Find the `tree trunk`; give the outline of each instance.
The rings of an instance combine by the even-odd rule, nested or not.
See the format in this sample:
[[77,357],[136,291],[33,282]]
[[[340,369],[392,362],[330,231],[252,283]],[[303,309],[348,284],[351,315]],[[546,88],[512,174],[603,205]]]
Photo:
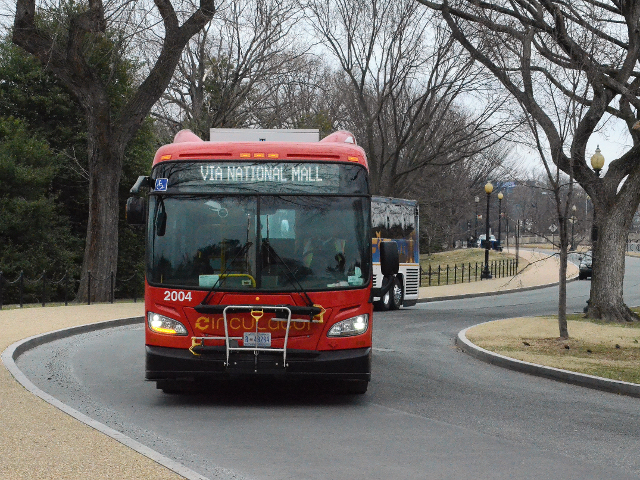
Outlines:
[[[85,302],[90,298],[92,302],[102,302],[109,301],[111,294],[111,274],[115,279],[117,272],[119,205],[119,185],[122,169],[122,156],[112,147],[90,140],[89,179],[89,211],[86,242],[80,284],[76,300],[78,302]],[[90,282],[92,292],[88,291]],[[89,274],[91,278],[89,283]]]
[[[154,1],[164,25],[165,36],[161,52],[148,75],[118,110],[111,105],[108,89],[102,79],[104,71],[89,58],[94,51],[87,47],[94,42],[96,34],[108,38],[107,32],[115,28],[124,31],[133,25],[120,24],[117,16],[109,19],[114,25],[108,28],[103,3],[98,0],[90,1],[88,7],[68,16],[68,42],[61,42],[50,36],[48,29],[39,29],[36,24],[36,0],[17,0],[12,41],[36,57],[66,85],[85,110],[88,126],[89,177],[89,211],[86,244],[80,285],[76,300],[82,302],[88,299],[99,301],[109,300],[111,291],[111,278],[116,276],[118,249],[118,219],[119,215],[118,194],[125,149],[142,124],[152,107],[167,87],[186,43],[212,19],[216,9],[213,0],[200,0],[200,7],[180,25],[176,12],[168,0]],[[54,21],[44,15],[41,19],[45,24]]]
[[601,214],[597,214],[594,223],[596,230],[593,241],[593,266],[589,307],[587,313],[587,318],[598,319],[608,322],[626,323],[640,320],[623,302],[623,285],[625,266],[625,249],[628,236],[629,224],[627,217],[632,218],[633,214],[624,210],[630,210],[623,202],[619,202]]
[[567,282],[566,280],[568,256],[568,236],[566,232],[566,226],[561,223],[560,236],[560,250],[559,281],[558,314],[559,336],[564,339],[569,338],[566,311],[566,303],[567,297],[566,286]]

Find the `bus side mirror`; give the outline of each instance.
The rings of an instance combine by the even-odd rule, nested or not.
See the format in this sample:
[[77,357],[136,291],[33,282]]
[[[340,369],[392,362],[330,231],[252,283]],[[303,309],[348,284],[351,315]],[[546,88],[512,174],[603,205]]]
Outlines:
[[383,241],[378,244],[378,246],[380,253],[380,258],[381,272],[383,276],[381,287],[377,288],[372,288],[369,301],[372,302],[375,297],[383,297],[391,289],[394,284],[394,279],[399,270],[399,256],[397,244],[395,241]]
[[141,188],[149,188],[150,184],[150,181],[148,176],[139,176],[136,182],[130,190],[130,193],[136,195],[139,193]]
[[133,225],[144,225],[146,222],[145,214],[146,210],[146,203],[145,198],[139,197],[129,197],[127,201],[125,212],[126,219],[128,224]]
[[399,270],[399,256],[397,243],[393,241],[383,241],[379,243],[380,254],[381,272],[383,276],[392,276],[397,274]]

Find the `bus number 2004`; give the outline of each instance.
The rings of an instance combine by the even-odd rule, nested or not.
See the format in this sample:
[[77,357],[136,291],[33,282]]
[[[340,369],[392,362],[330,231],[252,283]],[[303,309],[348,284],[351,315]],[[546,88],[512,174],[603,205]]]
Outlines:
[[177,291],[173,290],[172,292],[168,290],[164,292],[164,300],[167,301],[174,301],[172,302],[181,301],[179,302],[186,301],[191,301],[192,299],[191,292]]

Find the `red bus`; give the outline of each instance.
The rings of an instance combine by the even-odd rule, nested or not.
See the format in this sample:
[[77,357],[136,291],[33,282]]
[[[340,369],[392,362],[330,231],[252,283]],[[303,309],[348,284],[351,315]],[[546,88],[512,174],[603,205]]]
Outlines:
[[[372,289],[371,200],[366,156],[349,132],[337,132],[317,142],[254,141],[204,141],[186,129],[177,134],[172,144],[162,146],[155,155],[151,175],[138,178],[126,207],[128,223],[146,225],[146,276],[145,281],[146,345],[145,378],[164,391],[178,391],[219,378],[250,375],[337,380],[353,393],[365,393],[371,376],[372,340],[372,301],[390,288],[399,263],[396,243],[385,242],[382,262],[387,281],[383,287]],[[143,187],[148,194],[139,196]]]

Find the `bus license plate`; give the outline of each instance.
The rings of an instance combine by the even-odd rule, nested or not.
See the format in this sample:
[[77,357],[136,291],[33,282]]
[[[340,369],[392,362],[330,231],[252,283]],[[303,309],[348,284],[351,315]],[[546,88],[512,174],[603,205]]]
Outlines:
[[244,332],[243,336],[243,340],[244,346],[249,347],[271,347],[271,332]]

